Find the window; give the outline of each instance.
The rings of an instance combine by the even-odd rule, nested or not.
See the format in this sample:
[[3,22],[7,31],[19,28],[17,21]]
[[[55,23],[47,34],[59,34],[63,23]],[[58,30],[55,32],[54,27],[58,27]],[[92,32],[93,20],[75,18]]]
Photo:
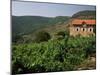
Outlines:
[[85,29],[83,27],[83,31],[85,31]]
[[90,33],[92,31],[91,27],[90,29]]
[[89,28],[89,32],[92,32],[94,30],[91,28]]
[[87,28],[83,28],[83,31],[87,31]]
[[78,32],[78,27],[77,30]]
[[76,31],[79,31],[81,29],[78,27],[77,26]]

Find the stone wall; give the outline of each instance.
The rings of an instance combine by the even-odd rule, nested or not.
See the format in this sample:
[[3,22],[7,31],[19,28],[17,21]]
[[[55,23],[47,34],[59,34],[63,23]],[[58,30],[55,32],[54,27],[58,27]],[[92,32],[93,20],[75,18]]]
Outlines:
[[81,26],[82,27],[76,26],[72,26],[71,24],[69,28],[70,32],[70,36],[75,36],[79,35],[84,36],[95,35],[95,33],[93,31],[93,26],[87,27],[85,27],[85,28]]

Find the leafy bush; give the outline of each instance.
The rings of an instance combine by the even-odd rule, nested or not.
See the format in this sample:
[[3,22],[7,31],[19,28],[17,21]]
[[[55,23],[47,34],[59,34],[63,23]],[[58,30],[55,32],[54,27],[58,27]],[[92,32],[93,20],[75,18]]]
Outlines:
[[64,37],[65,37],[65,32],[63,31],[61,31],[56,34],[59,36],[60,36],[60,35]]
[[36,37],[35,41],[38,42],[48,41],[51,37],[50,34],[44,31],[41,31],[37,33],[36,36]]
[[31,73],[46,72],[63,71],[68,71],[75,70],[78,64],[79,65],[87,58],[84,58],[88,55],[91,55],[91,53],[95,53],[95,37],[85,37],[69,38],[65,37],[64,39],[60,40],[50,40],[47,42],[35,43],[25,44],[13,45],[12,50],[12,59],[13,65],[12,63],[13,74],[20,73]]

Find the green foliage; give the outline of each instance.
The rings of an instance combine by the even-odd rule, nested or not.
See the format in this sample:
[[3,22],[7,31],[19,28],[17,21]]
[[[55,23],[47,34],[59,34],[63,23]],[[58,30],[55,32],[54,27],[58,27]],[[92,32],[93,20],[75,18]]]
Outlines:
[[89,37],[77,37],[71,38],[71,37],[69,38],[65,37],[64,39],[60,40],[50,40],[47,42],[36,43],[26,44],[13,45],[12,50],[12,64],[13,74],[26,73],[33,73],[46,72],[63,71],[69,71],[76,70],[76,67],[82,63],[86,58],[87,54],[89,55],[93,52],[94,54],[93,50],[97,49],[95,47],[95,37],[91,37],[93,36]]
[[38,28],[40,28],[42,26],[46,26],[48,21],[52,18],[38,16],[12,16],[12,30],[13,34],[24,34],[29,33],[37,29]]
[[65,37],[65,32],[63,31],[61,31],[57,33],[58,37],[60,35],[64,37]]
[[55,18],[49,17],[35,16],[12,16],[12,34],[15,35],[19,35],[28,34],[40,29],[45,28],[43,27],[55,25],[59,23],[60,25],[62,23],[63,25],[63,23],[68,21],[70,17],[65,16],[53,17]]
[[59,16],[55,17],[50,20],[49,21],[48,23],[53,25],[58,24],[63,24],[63,23],[68,21],[70,17],[68,16]]
[[49,33],[45,31],[41,31],[37,33],[36,36],[35,41],[37,42],[41,42],[48,41],[51,37]]
[[12,42],[15,43],[22,43],[24,40],[22,36],[20,35],[14,35],[12,38]]
[[55,37],[59,40],[61,40],[65,38],[65,42],[68,43],[66,41],[68,40],[69,36],[69,32],[67,31],[60,31],[55,35],[58,37]]

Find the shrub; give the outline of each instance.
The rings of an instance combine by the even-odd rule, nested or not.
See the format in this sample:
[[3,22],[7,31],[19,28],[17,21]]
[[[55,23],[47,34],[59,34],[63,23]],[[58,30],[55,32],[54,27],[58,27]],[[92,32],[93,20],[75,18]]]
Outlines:
[[13,49],[12,52],[12,58],[13,65],[12,67],[14,75],[16,73],[30,73],[45,72],[64,71],[68,71],[75,70],[75,68],[79,65],[86,59],[85,57],[86,55],[90,55],[91,53],[95,53],[96,46],[95,45],[95,37],[91,36],[93,37],[85,37],[69,38],[65,37],[64,39],[60,40],[49,40],[48,42],[34,43],[25,44],[13,45],[12,48]]
[[62,36],[64,39],[65,35],[65,32],[63,31],[61,31],[57,33],[58,36]]
[[48,41],[51,37],[49,33],[45,31],[41,31],[36,34],[36,37],[35,41],[38,42]]

